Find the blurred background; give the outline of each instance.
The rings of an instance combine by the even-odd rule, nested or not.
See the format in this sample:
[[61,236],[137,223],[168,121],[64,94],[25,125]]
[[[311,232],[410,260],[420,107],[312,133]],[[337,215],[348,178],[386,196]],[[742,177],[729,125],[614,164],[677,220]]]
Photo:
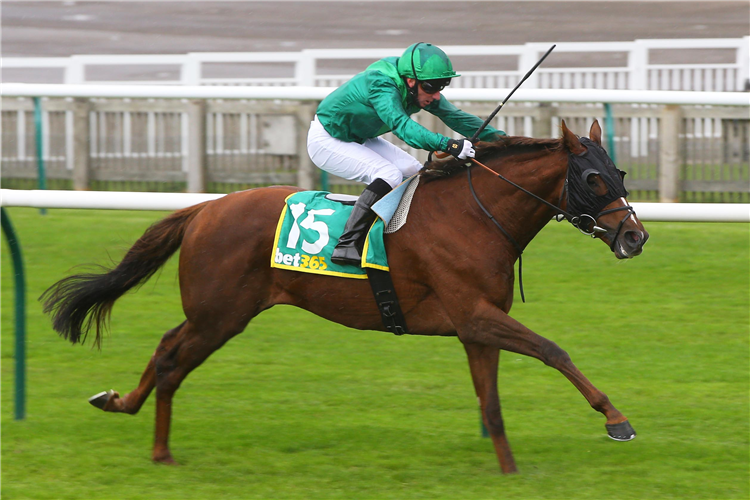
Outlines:
[[[511,89],[552,43],[561,44],[522,88],[719,91],[748,91],[750,3],[743,2],[354,2],[67,2],[2,2],[2,81],[27,83],[288,86],[336,87],[380,57],[400,54],[409,44],[422,40],[446,48],[461,76],[450,87]],[[290,184],[357,193],[362,187],[336,178],[321,178],[302,147],[308,123],[317,105],[315,101],[206,99],[199,111],[206,144],[200,158],[190,158],[188,139],[191,111],[189,101],[131,99],[47,99],[42,96],[37,112],[30,98],[3,97],[2,185],[13,189],[38,186],[40,149],[49,188],[227,192],[267,184]],[[609,151],[628,174],[629,187],[636,200],[747,202],[750,196],[748,108],[703,106],[668,107],[651,104],[540,104],[514,101],[503,109],[493,125],[513,135],[557,136],[561,119],[582,136],[595,118],[605,125]],[[459,102],[461,107],[482,117],[490,113],[497,103]],[[430,129],[449,135],[450,131],[425,112],[414,116]],[[674,170],[674,186],[660,189],[659,176],[664,169]],[[205,175],[198,185],[188,184],[189,171],[198,168]],[[422,160],[427,153],[409,150]]]
[[529,42],[630,41],[640,38],[735,38],[750,35],[750,8],[747,2],[657,2],[612,1],[592,2],[543,1],[497,2],[383,2],[129,2],[21,2],[5,1],[2,10],[2,51],[4,56],[67,56],[79,54],[180,54],[191,52],[285,51],[312,48],[404,48],[415,41],[422,40],[439,45],[515,45]]

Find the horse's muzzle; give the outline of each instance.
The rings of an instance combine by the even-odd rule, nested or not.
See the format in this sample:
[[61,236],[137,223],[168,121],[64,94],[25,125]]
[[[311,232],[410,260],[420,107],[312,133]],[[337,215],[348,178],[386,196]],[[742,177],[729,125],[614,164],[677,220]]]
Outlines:
[[617,259],[629,259],[641,254],[643,250],[643,247],[649,238],[649,234],[645,230],[635,229],[629,229],[621,233],[613,246],[613,250]]

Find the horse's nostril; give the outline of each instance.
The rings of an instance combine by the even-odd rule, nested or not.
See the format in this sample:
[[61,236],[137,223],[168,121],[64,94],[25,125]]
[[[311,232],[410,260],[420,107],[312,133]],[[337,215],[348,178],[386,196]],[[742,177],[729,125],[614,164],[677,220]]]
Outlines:
[[624,235],[625,240],[631,247],[636,248],[640,246],[644,243],[644,238],[643,234],[639,231],[627,231]]

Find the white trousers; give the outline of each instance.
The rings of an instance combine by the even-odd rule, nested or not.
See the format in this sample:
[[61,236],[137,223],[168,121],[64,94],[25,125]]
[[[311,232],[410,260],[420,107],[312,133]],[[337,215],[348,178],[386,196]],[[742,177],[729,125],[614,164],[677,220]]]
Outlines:
[[416,159],[398,147],[383,139],[379,138],[368,139],[362,144],[354,142],[345,142],[332,137],[324,128],[316,116],[311,123],[307,140],[307,147],[309,155],[315,165],[329,173],[350,180],[354,180],[368,184],[378,178],[383,179],[393,188],[400,184],[404,178],[415,174],[423,167]]

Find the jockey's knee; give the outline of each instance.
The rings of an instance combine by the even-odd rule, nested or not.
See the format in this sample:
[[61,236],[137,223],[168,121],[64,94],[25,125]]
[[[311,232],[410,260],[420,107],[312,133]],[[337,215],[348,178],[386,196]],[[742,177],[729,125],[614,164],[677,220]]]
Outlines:
[[410,177],[421,171],[422,165],[419,161],[412,157],[409,157],[409,159],[406,159],[398,164],[397,166],[401,172],[404,178]]
[[389,184],[391,188],[395,188],[397,186],[401,183],[403,179],[403,175],[399,171],[394,169],[394,171],[384,172],[379,173],[377,177],[382,179]]

